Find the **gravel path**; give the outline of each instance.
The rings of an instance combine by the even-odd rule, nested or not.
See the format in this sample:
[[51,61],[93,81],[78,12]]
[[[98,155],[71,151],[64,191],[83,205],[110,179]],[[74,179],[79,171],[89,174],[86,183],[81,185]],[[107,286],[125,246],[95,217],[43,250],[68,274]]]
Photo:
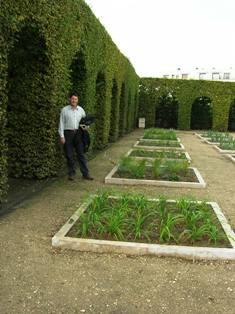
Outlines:
[[122,255],[84,253],[56,250],[51,248],[51,238],[71,215],[86,196],[102,188],[128,191],[132,190],[156,197],[163,194],[171,198],[181,195],[193,195],[205,200],[217,201],[235,231],[235,164],[221,155],[210,146],[201,142],[192,132],[178,132],[182,142],[192,158],[193,165],[198,168],[208,185],[206,189],[188,189],[184,188],[105,186],[103,182],[105,176],[112,168],[120,156],[128,150],[144,131],[138,130],[120,140],[107,150],[101,153],[89,163],[91,173],[96,179],[92,182],[82,181],[79,174],[74,182],[69,182],[66,178],[60,179],[10,214],[0,219],[0,314],[43,313],[108,313],[113,314],[126,313],[130,314],[143,313],[212,313],[235,314],[235,262],[195,262],[171,258],[145,257],[130,257]]

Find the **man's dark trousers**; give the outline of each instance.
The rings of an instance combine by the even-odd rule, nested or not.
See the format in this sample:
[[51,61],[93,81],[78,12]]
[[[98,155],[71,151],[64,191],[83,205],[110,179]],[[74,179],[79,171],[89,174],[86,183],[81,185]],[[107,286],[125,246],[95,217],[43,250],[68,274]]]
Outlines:
[[70,176],[74,176],[75,174],[75,164],[73,156],[74,152],[74,148],[75,149],[80,169],[81,172],[84,177],[88,177],[88,170],[84,153],[84,146],[82,142],[81,135],[81,131],[79,130],[65,130],[64,133],[65,140],[64,149],[65,156],[67,160],[68,171],[68,175]]

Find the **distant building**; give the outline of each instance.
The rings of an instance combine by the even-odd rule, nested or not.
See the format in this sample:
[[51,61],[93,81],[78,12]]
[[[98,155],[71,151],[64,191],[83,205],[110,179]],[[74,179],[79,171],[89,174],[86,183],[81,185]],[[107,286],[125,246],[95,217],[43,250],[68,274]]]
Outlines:
[[169,74],[165,74],[164,73],[163,78],[182,79],[192,79],[205,80],[226,81],[230,82],[235,81],[235,70],[231,67],[227,69],[220,69],[214,68],[210,69],[202,68],[196,68],[192,70],[185,70],[178,68],[177,71]]

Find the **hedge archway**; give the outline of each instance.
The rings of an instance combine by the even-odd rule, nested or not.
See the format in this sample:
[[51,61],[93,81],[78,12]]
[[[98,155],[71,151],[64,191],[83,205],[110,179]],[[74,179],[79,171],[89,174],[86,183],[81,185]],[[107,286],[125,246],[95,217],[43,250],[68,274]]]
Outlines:
[[75,56],[73,60],[70,68],[71,76],[71,81],[72,91],[77,91],[79,95],[79,103],[80,103],[82,107],[84,107],[86,103],[86,84],[87,72],[84,54],[82,52],[78,52]]
[[202,97],[197,97],[194,101],[192,105],[191,112],[191,121],[190,128],[195,130],[200,129],[205,129],[203,130],[212,129],[213,119],[213,110],[212,103],[210,98],[206,96],[200,96]]
[[128,101],[127,105],[129,109],[127,112],[127,113],[126,120],[127,118],[125,133],[126,131],[126,133],[131,131],[132,127],[132,122],[134,110],[132,97],[131,92],[129,89],[128,97]]
[[162,95],[158,99],[158,101],[156,106],[155,127],[164,128],[172,128],[177,129],[178,115],[178,102],[175,98],[171,93],[170,93]]
[[231,104],[230,107],[229,111],[228,126],[228,130],[231,131],[235,131],[235,99],[234,99]]
[[123,81],[121,89],[120,102],[120,106],[119,123],[119,136],[123,136],[125,132],[126,122],[125,111],[127,99],[126,101],[126,86],[124,82]]
[[137,116],[138,118],[138,93],[135,93],[134,102],[134,114],[133,125],[133,129],[137,127],[138,125]]
[[96,87],[95,108],[96,121],[95,126],[95,135],[96,133],[94,147],[97,149],[102,149],[104,145],[103,142],[103,133],[104,115],[106,92],[106,82],[104,73],[100,72],[97,76],[96,83]]
[[110,125],[109,136],[109,140],[110,142],[114,142],[118,137],[118,130],[119,106],[118,87],[116,79],[113,79],[112,91],[111,102],[111,112]]
[[8,55],[8,82],[7,86],[8,94],[7,119],[8,162],[9,168],[9,175],[16,177],[41,177],[40,170],[38,172],[35,166],[32,170],[32,164],[36,165],[40,154],[40,149],[38,134],[37,130],[44,127],[40,122],[43,117],[43,113],[47,110],[48,101],[46,91],[41,84],[47,74],[49,63],[47,56],[45,41],[38,28],[29,25],[22,28],[15,36],[14,44]]

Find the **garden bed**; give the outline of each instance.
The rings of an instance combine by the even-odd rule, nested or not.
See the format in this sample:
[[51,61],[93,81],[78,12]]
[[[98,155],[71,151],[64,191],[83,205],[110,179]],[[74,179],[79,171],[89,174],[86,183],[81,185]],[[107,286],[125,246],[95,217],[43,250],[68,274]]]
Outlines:
[[[163,186],[167,187],[198,188],[205,188],[206,184],[201,175],[197,169],[193,167],[189,167],[187,172],[185,176],[180,176],[177,181],[169,180],[162,178],[154,178],[150,170],[145,173],[144,178],[133,178],[130,174],[126,172],[127,173],[120,174],[119,167],[121,165],[116,165],[111,171],[105,178],[105,184],[132,185],[140,185]],[[152,167],[148,167],[149,169]]]
[[225,154],[235,154],[235,150],[223,149],[222,149],[218,146],[217,145],[213,145],[213,148],[220,152],[220,153]]
[[100,253],[113,253],[133,255],[152,255],[182,257],[192,259],[235,259],[235,235],[217,204],[213,202],[200,202],[183,198],[177,201],[171,200],[167,200],[163,197],[159,199],[148,199],[140,195],[133,196],[128,194],[117,197],[105,194],[91,196],[88,201],[81,205],[78,209],[52,239],[52,246],[66,248],[82,251],[90,251]]
[[157,128],[149,128],[151,129],[146,129],[143,136],[144,139],[148,139],[165,140],[177,140],[177,138],[176,134],[174,130],[165,129]]
[[187,152],[181,151],[177,151],[169,150],[171,151],[162,150],[164,151],[154,150],[148,150],[136,149],[132,149],[127,152],[126,156],[130,156],[130,157],[142,159],[153,160],[157,158],[167,159],[172,160],[185,161],[186,159],[189,163],[191,162],[191,158]]
[[[194,133],[196,136],[203,140],[205,140],[205,139],[213,142],[228,142],[232,140],[233,140],[233,136],[228,133],[224,132],[221,132],[211,131],[209,132],[200,134],[196,133]],[[214,141],[213,140],[214,138]]]
[[170,149],[179,150],[185,150],[183,144],[176,142],[172,144],[175,144],[175,146],[169,143],[169,140],[166,145],[160,146],[162,144],[159,142],[154,143],[154,141],[142,140],[141,141],[137,141],[134,145],[134,147],[147,149],[154,150],[152,149],[159,150],[172,150]]
[[202,142],[212,145],[219,145],[219,142],[213,142],[212,143],[211,138],[207,137],[203,137],[202,135],[195,133],[196,136],[200,138]]

